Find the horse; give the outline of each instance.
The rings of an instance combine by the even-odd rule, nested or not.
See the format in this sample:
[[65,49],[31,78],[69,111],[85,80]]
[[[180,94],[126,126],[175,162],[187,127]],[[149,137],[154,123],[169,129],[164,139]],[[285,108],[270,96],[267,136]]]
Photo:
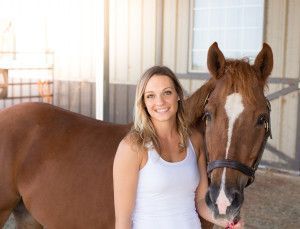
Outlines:
[[[97,120],[64,110],[48,104],[38,103],[25,103],[2,110],[0,114],[0,125],[1,129],[0,138],[0,225],[1,227],[12,209],[20,228],[30,221],[31,225],[29,228],[42,228],[41,224],[47,228],[113,228],[114,216],[113,200],[112,169],[114,154],[120,141],[130,129],[130,125],[117,125]],[[29,218],[29,212],[34,220]]]
[[[112,170],[114,154],[120,141],[130,130],[132,124],[120,125],[97,120],[74,113],[49,104],[37,103],[24,103],[4,109],[0,113],[0,226],[3,226],[11,212],[14,214],[18,228],[46,228],[50,229],[87,228],[114,228],[114,216]],[[271,71],[273,62],[271,48],[265,43],[257,57],[253,66],[243,61],[225,60],[224,56],[218,47],[216,42],[208,50],[208,68],[212,76],[210,80],[186,100],[185,107],[189,125],[200,133],[204,143],[203,148],[207,153],[208,165],[210,176],[210,185],[206,197],[206,201],[216,217],[236,218],[242,205],[244,187],[253,180],[254,174],[248,174],[251,166],[259,161],[260,153],[266,138],[264,133],[268,131],[265,126],[269,125],[269,112],[263,92],[267,78]]]
[[[213,43],[208,50],[207,64],[211,77],[209,81],[191,96],[186,102],[189,124],[199,131],[205,143],[203,151],[206,153],[207,165],[207,171],[209,178],[209,188],[205,198],[206,204],[212,211],[215,218],[224,218],[232,223],[236,223],[240,217],[240,212],[244,198],[243,192],[245,187],[249,186],[254,180],[256,171],[267,141],[271,134],[270,117],[271,105],[264,95],[264,91],[267,86],[267,80],[273,68],[273,54],[269,45],[264,43],[262,49],[257,56],[252,66],[244,59],[240,60],[226,59],[220,50],[217,43]],[[199,107],[203,109],[195,110]]]

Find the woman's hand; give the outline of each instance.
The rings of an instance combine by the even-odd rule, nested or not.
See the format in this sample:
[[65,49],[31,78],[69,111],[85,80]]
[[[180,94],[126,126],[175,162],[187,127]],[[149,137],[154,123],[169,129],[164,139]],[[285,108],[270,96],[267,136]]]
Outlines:
[[228,224],[228,226],[226,226],[226,229],[243,229],[244,227],[244,222],[241,218],[237,223],[231,222],[233,223]]

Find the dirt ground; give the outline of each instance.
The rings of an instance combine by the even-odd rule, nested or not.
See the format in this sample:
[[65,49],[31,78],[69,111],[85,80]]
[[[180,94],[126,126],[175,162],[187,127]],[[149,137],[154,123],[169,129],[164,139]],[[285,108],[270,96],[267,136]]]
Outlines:
[[[300,176],[293,176],[274,172],[267,170],[259,170],[256,174],[255,182],[252,185],[245,189],[245,199],[242,212],[242,217],[244,220],[246,229],[296,229],[300,228]],[[219,229],[219,227],[214,227],[214,229]]]
[[256,175],[256,179],[254,183],[245,190],[245,198],[243,215],[245,220],[245,228],[274,229],[295,229],[300,228],[300,176],[294,176],[266,171],[258,171]]
[[[245,198],[244,207],[242,213],[245,223],[245,229],[296,229],[300,228],[300,176],[293,176],[274,172],[266,170],[259,170],[256,175],[256,180],[252,185],[245,190]],[[3,229],[10,229],[15,228],[14,225],[13,217],[11,217]]]

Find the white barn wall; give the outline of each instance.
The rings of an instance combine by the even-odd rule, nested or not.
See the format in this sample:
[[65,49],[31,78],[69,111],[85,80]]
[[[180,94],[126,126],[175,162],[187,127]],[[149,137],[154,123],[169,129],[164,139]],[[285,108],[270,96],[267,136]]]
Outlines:
[[[190,18],[190,2],[185,0],[178,0],[177,7],[177,17],[176,22],[177,20],[176,28],[177,26],[176,33],[177,40],[176,45],[175,68],[172,69],[174,69],[176,73],[186,73],[188,68],[188,61],[189,52],[187,51],[189,48],[189,34],[190,24],[189,26]],[[183,87],[187,92],[191,91],[191,80],[185,79],[181,79],[181,83]]]
[[147,1],[143,0],[142,17],[142,50],[141,69],[140,67],[141,71],[136,73],[138,74],[134,75],[134,79],[135,83],[138,78],[139,78],[141,73],[150,67],[156,64],[157,60],[156,59],[156,53],[160,50],[156,50],[157,44],[159,40],[156,39],[160,38],[159,29],[157,29],[157,19],[159,12],[157,12],[157,6],[159,5],[159,1],[155,0],[149,0]]
[[[287,29],[286,37],[285,54],[286,58],[285,65],[285,72],[284,77],[299,79],[300,73],[299,69],[300,61],[300,28],[299,24],[300,18],[300,1],[293,0],[289,2],[287,12],[287,22],[286,31]],[[282,106],[282,117],[281,128],[282,134],[280,140],[280,150],[287,153],[291,158],[295,158],[298,150],[300,150],[296,148],[297,137],[297,123],[299,120],[298,112],[299,110],[298,103],[299,105],[299,90],[298,92],[294,92],[283,97]],[[300,162],[296,162],[295,165],[300,166]],[[292,151],[291,148],[292,145],[294,148]]]
[[110,66],[109,70],[110,74],[110,83],[117,84],[117,83],[134,85],[142,72],[149,67],[156,63],[156,11],[157,1],[153,0],[110,0],[110,23],[109,21],[110,28],[110,56],[109,54],[110,62]]
[[[290,1],[266,1],[266,14],[265,41],[270,44],[273,50],[274,58],[274,68],[272,74],[273,77],[288,78],[292,78],[299,79],[300,47],[300,29],[299,25],[300,17],[300,2],[296,0]],[[273,101],[272,102],[272,109],[273,111],[271,116],[272,122],[273,140],[268,141],[277,149],[282,152],[294,162],[293,166],[293,170],[299,170],[299,161],[293,159],[299,159],[299,155],[300,153],[297,148],[297,124],[299,117],[298,118],[299,91],[296,91]],[[284,164],[283,159],[266,150],[264,154],[263,159],[275,164]],[[270,85],[270,93],[285,87],[284,85]],[[291,169],[282,167],[281,169]]]
[[[284,50],[285,38],[285,29],[286,21],[285,23],[286,5],[286,1],[272,1],[270,2],[266,2],[265,13],[265,41],[272,47],[274,63],[272,74],[272,76],[282,77],[284,73],[284,65],[282,64],[285,60],[284,56],[285,52]],[[269,143],[273,146],[277,148],[279,147],[279,140],[281,133],[280,128],[281,116],[281,112],[271,112],[271,122],[273,139],[269,139]],[[282,97],[271,102],[272,110],[275,111],[281,111],[281,103]],[[278,158],[273,154],[266,149],[263,156],[263,159],[267,159],[275,162]],[[282,85],[269,85],[269,89],[267,93],[271,93],[283,88]]]
[[173,69],[173,70],[176,69],[176,58],[177,33],[176,34],[177,28],[177,2],[179,1],[170,0],[166,0],[164,1],[163,10],[163,43],[162,51],[163,49],[162,56],[162,64],[163,64]]
[[109,54],[110,58],[110,64],[112,64],[113,69],[110,68],[110,81],[116,82],[120,82],[127,81],[128,77],[128,66],[129,62],[128,58],[129,52],[128,42],[129,34],[128,24],[129,16],[128,17],[129,11],[129,1],[125,0],[113,0],[109,2],[110,4],[110,12],[109,16],[110,20],[110,30],[111,34],[110,39],[110,49],[115,52]]
[[143,2],[139,0],[129,0],[128,13],[129,22],[128,23],[128,31],[129,29],[128,36],[128,82],[133,82],[135,77],[135,76],[139,75],[141,71],[142,49],[142,38],[143,34],[142,30],[145,26],[142,26],[143,22],[142,17],[142,12]]

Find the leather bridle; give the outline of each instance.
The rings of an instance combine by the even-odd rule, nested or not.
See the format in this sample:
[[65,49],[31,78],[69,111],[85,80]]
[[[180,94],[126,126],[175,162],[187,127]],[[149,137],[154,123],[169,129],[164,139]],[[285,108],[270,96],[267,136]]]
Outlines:
[[[258,156],[251,167],[248,166],[238,161],[229,159],[217,160],[209,162],[208,152],[206,153],[207,165],[207,173],[210,178],[210,174],[214,169],[219,168],[229,168],[237,170],[249,177],[248,181],[246,185],[246,187],[253,183],[253,182],[255,178],[255,173],[261,160],[263,152],[265,148],[266,143],[269,137],[272,138],[271,129],[270,115],[271,109],[271,105],[267,98],[266,99],[266,103],[268,110],[268,118],[265,122],[265,131],[264,140],[260,148]],[[205,105],[207,104],[209,97],[210,93],[206,96]]]

